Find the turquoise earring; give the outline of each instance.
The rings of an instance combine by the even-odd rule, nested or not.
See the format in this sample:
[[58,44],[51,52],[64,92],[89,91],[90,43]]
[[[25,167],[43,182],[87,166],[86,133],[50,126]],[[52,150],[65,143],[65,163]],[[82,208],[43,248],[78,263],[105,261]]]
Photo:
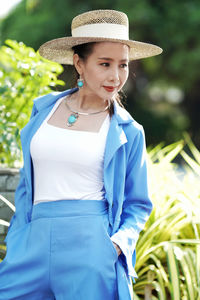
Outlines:
[[82,88],[84,84],[83,79],[80,78],[77,80],[77,84],[79,88]]

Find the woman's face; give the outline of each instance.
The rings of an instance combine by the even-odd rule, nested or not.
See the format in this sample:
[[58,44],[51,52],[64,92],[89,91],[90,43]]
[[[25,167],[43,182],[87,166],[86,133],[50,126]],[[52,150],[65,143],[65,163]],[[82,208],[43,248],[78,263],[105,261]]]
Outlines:
[[109,42],[99,42],[94,45],[92,54],[88,57],[86,61],[80,61],[80,68],[79,72],[84,80],[84,87],[82,88],[86,94],[95,96],[105,100],[113,98],[117,93],[124,85],[128,77],[129,71],[128,65],[129,57],[129,47],[121,43]]

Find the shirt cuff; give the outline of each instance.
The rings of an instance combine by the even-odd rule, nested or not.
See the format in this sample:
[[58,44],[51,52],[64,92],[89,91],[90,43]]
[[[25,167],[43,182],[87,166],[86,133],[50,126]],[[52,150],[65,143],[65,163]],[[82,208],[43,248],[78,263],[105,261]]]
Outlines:
[[[121,257],[121,259],[122,263],[126,270],[128,274],[132,276],[133,278],[137,278],[138,277],[133,266],[132,262],[132,258],[133,254],[130,246],[123,231],[120,230],[118,231],[110,237],[111,241],[115,242],[118,245],[122,252],[120,253],[119,257]],[[135,248],[136,242],[136,240],[132,240],[132,249]]]

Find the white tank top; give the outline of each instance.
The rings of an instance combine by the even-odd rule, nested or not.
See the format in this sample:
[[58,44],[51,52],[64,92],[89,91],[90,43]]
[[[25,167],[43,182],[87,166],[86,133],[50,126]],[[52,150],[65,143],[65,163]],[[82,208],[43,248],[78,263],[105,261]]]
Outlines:
[[80,131],[61,128],[46,123],[64,97],[61,97],[56,103],[31,140],[30,149],[33,164],[34,176],[34,204],[45,201],[52,201],[66,199],[99,200],[104,200],[105,192],[103,178],[103,170],[104,154],[107,134],[110,124],[110,117],[107,115],[101,127],[99,132]]

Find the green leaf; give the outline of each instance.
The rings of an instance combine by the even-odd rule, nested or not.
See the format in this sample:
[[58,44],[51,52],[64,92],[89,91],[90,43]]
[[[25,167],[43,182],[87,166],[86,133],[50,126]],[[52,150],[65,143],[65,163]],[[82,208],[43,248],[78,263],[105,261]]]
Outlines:
[[181,154],[182,156],[188,164],[194,171],[199,177],[200,175],[200,165],[194,160],[183,150],[182,149]]
[[20,138],[19,131],[26,125],[29,120],[33,104],[33,99],[41,95],[47,94],[53,91],[51,87],[55,87],[58,85],[64,85],[63,81],[58,79],[58,77],[63,71],[63,67],[56,63],[45,60],[32,48],[27,46],[23,43],[8,39],[0,49],[0,64],[1,68],[0,75],[0,106],[4,108],[0,112],[0,118],[2,119],[0,127],[0,135],[2,138],[0,149],[0,161],[8,166],[12,167],[16,164],[19,165],[23,162],[21,149],[20,146]]
[[178,265],[174,252],[174,247],[169,243],[165,245],[164,249],[166,253],[167,257],[168,270],[169,270],[170,283],[171,299],[174,300],[181,300],[180,286],[179,271]]

